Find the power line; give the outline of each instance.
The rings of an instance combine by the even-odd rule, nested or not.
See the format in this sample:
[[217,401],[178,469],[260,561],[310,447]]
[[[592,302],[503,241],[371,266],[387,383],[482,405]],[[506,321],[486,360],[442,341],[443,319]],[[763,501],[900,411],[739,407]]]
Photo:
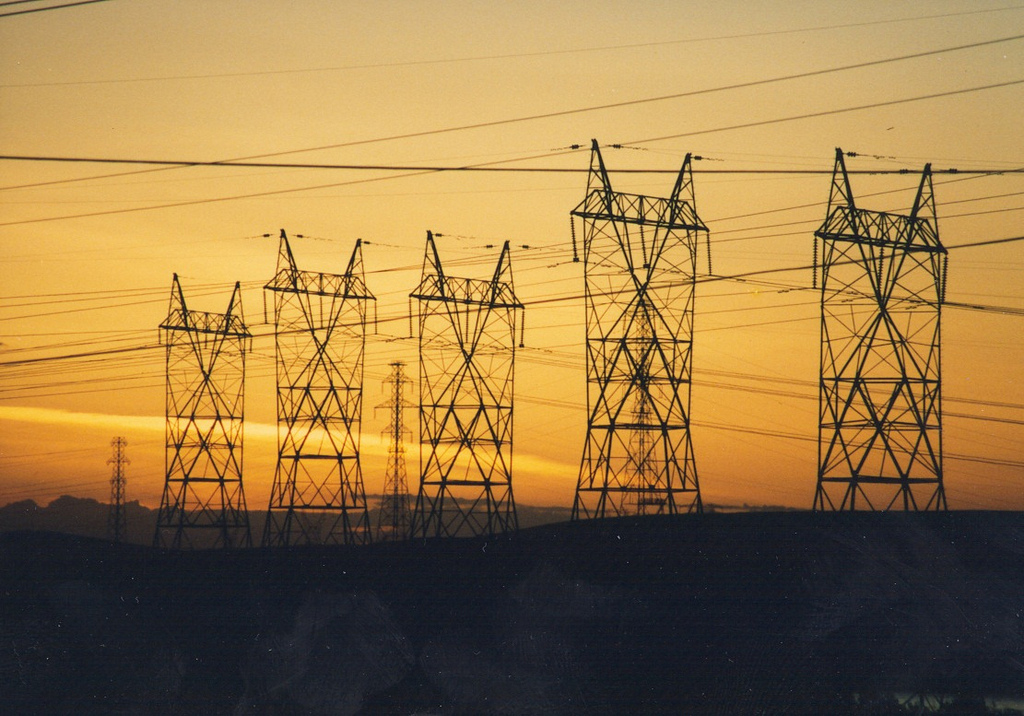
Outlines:
[[[126,294],[144,293],[149,294],[159,292],[166,293],[166,287],[148,287],[144,288],[108,289],[89,291],[76,291],[36,294],[5,296],[1,300],[16,300],[47,298],[81,297],[81,300],[96,300],[88,297],[99,295],[103,297],[122,296]],[[211,283],[195,285],[195,289],[224,288],[224,284]],[[250,285],[255,285],[259,282],[250,282]]]
[[[215,197],[139,207],[135,207],[52,217],[46,217],[6,222],[1,222],[0,227],[121,214],[256,198],[260,198],[342,186],[349,186],[450,171],[471,171],[478,168],[529,160],[567,153],[561,153],[540,155],[441,169],[418,168],[414,171],[387,176],[259,192],[223,197]],[[661,141],[668,139],[761,126],[881,107],[964,94],[1015,85],[1024,84],[1024,78],[1006,82],[915,97],[806,114],[678,134],[632,141],[620,145],[627,146]]]
[[365,140],[359,140],[299,150],[294,150],[244,158],[251,159],[348,147],[462,131],[558,117],[703,95],[707,94],[746,88],[886,64],[990,45],[1021,40],[1024,36],[1019,34],[1007,37],[883,59],[771,78],[653,97],[558,111],[439,129],[408,133]]
[[[815,395],[776,389],[758,388],[747,385],[706,380],[700,376],[694,383],[703,386],[809,400],[817,399]],[[722,376],[760,383],[775,384],[779,383],[810,387],[816,386],[813,382],[804,380],[766,377],[761,375],[709,370],[700,370],[699,375]],[[8,388],[0,392],[24,392],[44,387],[49,388],[122,381],[126,378],[114,376],[101,378],[82,379]],[[946,397],[946,402],[967,404],[1020,410],[1024,408],[1022,404],[953,397]],[[104,358],[115,351],[102,350],[86,353],[40,358],[38,362],[99,357],[104,364],[101,368],[107,367]],[[980,416],[957,413],[945,413],[950,417],[981,420],[1009,424],[1024,424],[1024,421],[987,416]],[[530,357],[524,357],[528,362],[559,367],[578,368],[578,361],[557,359],[552,361]],[[134,379],[145,380],[158,377],[158,373],[135,375]],[[159,348],[159,345],[139,347],[140,349]],[[406,316],[400,316],[390,320],[405,320]],[[71,373],[69,369],[62,369],[59,373]],[[156,383],[139,387],[158,387]],[[52,395],[70,394],[67,390]],[[107,391],[75,391],[78,393]],[[544,353],[555,353],[544,348]],[[273,337],[269,333],[265,338]],[[778,323],[787,321],[766,322]],[[266,377],[273,377],[268,373]]]
[[[729,275],[720,275],[712,274],[697,278],[697,283],[712,283],[729,280],[742,281],[748,278],[777,273],[787,273],[797,271],[809,271],[814,267],[809,264],[797,266],[769,268]],[[965,248],[1024,241],[1024,236],[1017,236],[962,244],[945,247],[950,251]],[[578,301],[584,298],[583,294],[574,293],[574,294],[533,300],[524,302],[526,307],[569,301]],[[976,305],[987,310],[1004,310],[1015,311],[1013,307],[991,306],[984,306]],[[793,288],[807,288],[803,286],[793,286]]]
[[[0,366],[10,367],[75,359],[81,359],[146,349],[147,347],[107,349],[55,356],[25,359],[3,362]],[[799,266],[764,270],[729,276],[711,276],[699,279],[700,282],[725,280],[745,281],[750,277],[760,274],[797,270],[807,270],[809,266]],[[949,303],[950,307],[999,312],[1009,315],[1021,315],[1024,311],[1012,307],[975,304]],[[967,248],[1008,243],[1024,240],[1024,237],[1007,237],[999,239],[991,239],[950,247],[950,249]],[[575,294],[566,296],[553,296],[532,301],[528,305],[537,305],[564,301],[579,300],[583,297]],[[96,294],[117,294],[122,295],[127,291],[148,291],[149,289],[128,289],[109,292],[90,292]],[[377,323],[382,323],[406,320],[406,315],[378,319]],[[72,294],[37,294],[41,297],[56,297],[73,295]],[[806,288],[781,283],[770,285],[790,288]],[[772,321],[749,325],[765,325],[782,323],[788,321]],[[75,344],[60,344],[51,347],[69,346]],[[38,347],[18,350],[38,350]],[[84,343],[89,346],[89,342],[77,342],[79,346]],[[96,308],[111,308],[111,305]],[[130,339],[115,339],[119,342]],[[153,345],[147,348],[156,348],[160,346]],[[16,298],[30,298],[30,295]],[[805,318],[791,320],[810,320]],[[382,274],[389,270],[381,270]],[[216,287],[216,283],[209,286]],[[251,282],[255,285],[259,282]]]
[[1024,468],[1024,461],[1005,460],[945,452],[943,455],[944,459],[958,461],[972,462],[977,463],[998,466],[1020,468]]
[[[719,430],[751,434],[768,437],[806,442],[818,442],[818,438],[790,432],[769,430],[740,426],[732,426],[718,423],[699,421],[692,421],[693,426]],[[944,459],[1008,467],[1024,468],[1024,461],[1008,460],[945,452]]]
[[978,247],[1016,242],[1024,240],[1024,236],[1017,236],[998,239],[986,240],[979,241],[947,247],[948,250],[967,248],[974,248]]
[[[71,2],[58,5],[20,10],[8,12],[0,14],[0,18],[62,9],[105,2],[109,0],[79,0],[75,2]],[[0,6],[5,6],[35,1],[37,0],[11,0],[13,1],[0,4]]]
[[[21,365],[51,361],[72,359],[127,352],[159,347],[159,345],[151,345],[146,347],[122,348],[55,356],[0,362],[0,367]],[[726,280],[736,280],[740,281],[765,274],[811,270],[810,264],[791,267],[781,267],[760,270],[731,275],[712,275],[697,279],[698,283],[716,282]],[[1024,309],[1004,306],[947,302],[945,305],[955,308],[996,312],[1008,315],[1024,315]],[[570,295],[558,295],[525,302],[526,307],[582,300],[583,295],[574,293]],[[948,247],[948,250],[952,250],[1024,241],[1024,236],[985,240]],[[378,318],[377,323],[383,323],[391,321],[403,321],[408,318],[404,316]],[[809,317],[768,322],[777,323],[810,320]],[[77,310],[88,310],[111,308],[111,306],[103,306]],[[66,311],[53,311],[43,315],[54,315]],[[138,303],[150,303],[154,301],[143,301]],[[791,288],[806,288],[795,285]]]
[[[398,171],[579,174],[589,173],[589,168],[539,167],[510,167],[486,165],[418,165],[260,162],[233,160],[176,160],[143,158],[81,157],[36,155],[0,155],[0,160],[13,161],[62,163],[87,163],[133,165],[151,165],[167,167],[226,167],[366,171]],[[704,175],[832,175],[833,169],[732,169],[696,168],[692,173]],[[932,169],[932,174],[981,175],[1023,174],[1024,168],[961,169],[955,168],[943,169]],[[847,170],[848,175],[911,175],[912,171],[905,168],[893,169],[879,169]],[[678,170],[641,168],[616,170],[622,174],[645,174],[676,175]]]
[[992,312],[1012,316],[1024,316],[1024,308],[1001,306],[982,304],[973,304],[945,301],[942,306],[956,309]]
[[[741,89],[891,63],[1022,39],[1024,34],[1007,37],[883,59],[759,80],[653,97],[558,111],[455,126],[319,146],[300,149],[246,156],[220,162],[224,164],[294,154],[350,147],[382,142],[422,137],[552,118],[696,96],[732,90]],[[89,177],[61,181],[71,182],[125,175],[124,173]],[[39,185],[23,185],[11,187],[0,187],[0,190],[18,188],[25,188]],[[628,144],[636,144],[659,140],[637,140]],[[703,130],[697,134],[724,130]],[[792,119],[784,119],[767,122],[788,121]],[[835,113],[852,110],[836,110]],[[160,171],[151,169],[146,171]]]
[[[160,76],[151,77],[12,84],[0,84],[0,88],[26,88],[81,85],[134,83],[202,79],[215,79],[308,73],[345,71],[500,60],[634,49],[783,35],[921,21],[987,13],[1022,10],[1020,6],[1007,7],[842,24],[703,37],[673,40],[518,53],[511,53],[409,61],[374,63],[354,65],[239,72]],[[11,2],[0,2],[0,7],[7,5],[35,2],[40,0],[15,0]]]
[[[752,240],[762,237],[746,237],[722,240],[721,236],[729,234],[744,233],[774,228],[815,225],[821,221],[819,217],[807,219],[731,229],[716,229],[714,233],[717,243]],[[1024,192],[1009,192],[1005,193],[947,201],[942,202],[943,208],[952,205],[1009,198],[1024,195]],[[816,203],[778,209],[774,209],[736,217],[728,217],[717,219],[713,219],[709,222],[716,225],[720,222],[732,220],[738,218],[748,218],[762,214],[773,213],[809,208],[820,208],[820,203]],[[967,214],[943,215],[941,220],[977,215],[976,212]],[[876,174],[871,170],[860,170],[852,171],[848,170],[847,174],[855,173],[866,174]],[[896,193],[901,190],[889,190],[864,196],[871,197],[880,194]],[[997,210],[1001,212],[1005,211],[1020,210],[1022,207],[1009,207]],[[958,170],[946,170],[950,174],[966,174],[971,172],[962,172]],[[1010,170],[1010,173],[1024,173],[1024,168]],[[822,173],[832,174],[832,170],[828,170]],[[902,174],[904,170],[897,170]]]
[[[414,171],[387,176],[289,188],[222,197],[214,197],[140,207],[135,207],[14,221],[0,223],[0,227],[121,214],[239,200],[277,196],[321,189],[364,184],[403,178],[408,178],[441,172],[457,172],[478,170],[484,167],[546,157],[550,155],[535,155],[527,157],[461,166],[430,168],[418,168]],[[878,106],[884,106],[982,90],[1024,83],[1022,79],[1004,83],[882,103],[774,120],[767,120],[763,122],[695,132],[689,134],[699,134],[788,121],[826,114],[835,114]],[[985,174],[1016,173],[1023,170],[1008,170],[986,171]],[[645,140],[636,140],[630,144],[651,142],[673,137],[662,137]]]
[[151,350],[164,347],[158,344],[150,344],[141,346],[122,348],[102,350],[55,356],[23,359],[0,362],[0,367],[7,367],[66,360],[71,360],[91,357],[138,352]]
[[944,411],[943,416],[957,418],[999,423],[1003,424],[1024,425],[1024,420],[1002,418],[991,416],[984,416],[974,415]]
[[[726,221],[732,221],[749,218],[810,208],[820,208],[820,202],[811,203],[770,209],[713,219],[714,225]],[[906,191],[903,188],[878,191],[868,194],[861,195],[860,198],[869,198]],[[976,180],[979,176],[966,176],[961,178],[936,182],[937,185],[944,186],[960,182]],[[999,176],[994,173],[986,176]],[[790,222],[794,223],[811,223],[809,222]],[[723,232],[716,231],[716,236]],[[960,202],[947,202],[951,204]],[[1016,169],[1011,173],[1017,173]]]
[[1024,83],[1024,79],[1017,79],[1000,83],[935,93],[908,98],[878,102],[832,110],[826,110],[787,117],[762,120],[723,127],[687,132],[620,143],[623,147],[688,137],[703,135],[739,129],[745,129],[833,115],[923,101],[1007,87]]

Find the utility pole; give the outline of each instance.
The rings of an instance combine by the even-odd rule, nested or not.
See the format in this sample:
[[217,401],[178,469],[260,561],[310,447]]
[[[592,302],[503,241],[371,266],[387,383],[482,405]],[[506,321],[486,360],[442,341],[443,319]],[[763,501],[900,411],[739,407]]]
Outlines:
[[125,506],[126,476],[125,468],[130,462],[125,453],[127,442],[124,437],[114,437],[111,442],[113,453],[112,457],[106,463],[112,465],[110,508],[108,523],[108,528],[111,540],[116,544],[120,544],[126,537],[127,532]]
[[821,271],[821,342],[819,396],[818,473],[814,510],[947,510],[942,463],[941,361],[941,312],[946,284],[947,252],[939,239],[930,165],[925,166],[909,215],[864,210],[856,207],[842,150],[837,148],[826,220],[815,233],[815,263],[819,239],[822,246]]
[[[583,257],[585,284],[587,392],[588,426],[572,513],[572,520],[628,515],[703,512],[690,429],[690,403],[697,252],[702,234],[707,242],[708,230],[696,213],[690,154],[685,158],[669,199],[613,192],[597,140],[593,140],[586,198],[570,213],[583,221]],[[574,260],[578,259],[573,222]]]
[[357,240],[344,274],[330,274],[298,270],[285,230],[281,230],[277,274],[264,288],[273,293],[277,376],[278,457],[263,539],[263,546],[287,546],[303,544],[364,544],[372,539],[360,460],[360,427],[362,416],[362,389],[368,301],[376,300],[364,282],[361,243]]
[[251,534],[243,487],[243,456],[245,367],[252,337],[244,323],[239,282],[235,284],[226,313],[220,314],[189,310],[177,274],[173,278],[169,314],[160,327],[166,347],[166,481],[157,518],[154,546],[173,549],[251,547]]
[[515,341],[519,313],[523,308],[514,291],[508,241],[504,244],[491,280],[452,277],[445,275],[432,234],[428,230],[421,282],[410,296],[418,300],[420,408],[420,484],[411,528],[414,537],[490,536],[519,529],[512,487],[512,454]]
[[391,363],[392,372],[384,384],[389,389],[389,399],[376,407],[390,410],[389,428],[382,434],[389,442],[387,464],[377,526],[377,540],[407,540],[410,535],[412,514],[407,481],[405,439],[409,432],[404,425],[404,409],[409,406],[404,397],[404,388],[412,382],[404,375],[405,364],[399,360]]

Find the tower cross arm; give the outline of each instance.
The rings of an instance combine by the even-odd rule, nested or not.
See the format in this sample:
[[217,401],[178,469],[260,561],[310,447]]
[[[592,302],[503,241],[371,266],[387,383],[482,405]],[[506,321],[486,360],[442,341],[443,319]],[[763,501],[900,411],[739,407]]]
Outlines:
[[687,200],[662,198],[643,195],[609,192],[603,189],[595,189],[579,204],[572,210],[571,214],[586,220],[612,220],[629,224],[657,226],[674,230],[708,231],[708,228],[699,217],[693,204]]

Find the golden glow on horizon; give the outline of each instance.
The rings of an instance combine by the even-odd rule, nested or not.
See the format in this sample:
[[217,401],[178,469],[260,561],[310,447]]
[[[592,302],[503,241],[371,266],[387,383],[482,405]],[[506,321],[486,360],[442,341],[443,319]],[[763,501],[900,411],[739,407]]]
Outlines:
[[[676,170],[688,150],[705,158],[695,164],[697,209],[711,231],[714,274],[726,275],[810,265],[812,234],[825,214],[829,176],[711,174],[712,169],[830,169],[835,145],[858,153],[850,169],[910,169],[911,175],[853,176],[853,190],[862,208],[906,212],[921,168],[1024,168],[1024,85],[836,114],[830,111],[1024,79],[1024,41],[1009,42],[825,75],[591,112],[314,151],[302,150],[739,84],[1006,37],[1024,24],[1024,3],[891,2],[665,3],[437,3],[410,1],[297,4],[231,0],[219,3],[105,3],[0,20],[0,154],[209,160],[270,155],[295,162],[464,165],[540,156],[515,166],[586,169],[587,153],[553,151],[594,138],[609,143],[694,133],[604,154],[615,190],[665,196],[672,175],[615,173],[624,169]],[[64,492],[107,500],[110,436],[128,435],[128,499],[158,500],[163,480],[163,355],[156,327],[166,314],[171,274],[179,272],[190,308],[221,312],[235,280],[242,281],[245,318],[256,337],[247,368],[245,486],[250,509],[263,508],[272,478],[275,450],[274,349],[260,288],[274,272],[278,228],[289,231],[300,269],[340,273],[356,237],[363,238],[368,285],[377,297],[377,327],[367,344],[362,441],[367,493],[380,491],[386,453],[382,382],[392,360],[404,360],[415,376],[416,343],[408,338],[408,292],[418,283],[425,229],[435,230],[447,273],[486,276],[502,240],[511,239],[516,292],[526,305],[526,347],[517,353],[514,482],[517,501],[570,505],[585,431],[582,268],[572,263],[568,214],[584,194],[585,175],[436,173],[388,179],[392,172],[0,162],[0,502],[28,497],[45,501]],[[811,505],[816,465],[818,306],[808,270],[700,284],[697,297],[693,400],[694,448],[705,503]],[[950,507],[1024,509],[1024,333],[1021,315],[948,307],[942,313],[945,453],[988,461],[945,460]],[[947,247],[1021,234],[1024,175],[975,176],[935,176],[940,235]],[[1024,309],[1024,242],[950,251],[949,301]],[[145,346],[151,349],[72,360],[1,365],[7,362]],[[415,491],[418,447],[407,447],[410,488]],[[767,122],[804,114],[822,115],[800,121]]]

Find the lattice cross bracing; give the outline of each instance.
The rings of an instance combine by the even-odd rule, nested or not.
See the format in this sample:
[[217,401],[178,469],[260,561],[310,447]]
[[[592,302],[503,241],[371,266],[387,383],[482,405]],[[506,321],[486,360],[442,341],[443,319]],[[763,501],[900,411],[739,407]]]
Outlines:
[[278,457],[263,539],[264,545],[329,544],[363,544],[372,538],[360,458],[360,430],[362,415],[362,387],[368,301],[374,300],[363,279],[361,242],[357,240],[344,275],[302,271],[297,268],[286,233],[282,230],[277,275],[264,287],[273,293],[277,376]]
[[192,311],[187,307],[178,276],[174,276],[169,314],[161,326],[166,347],[166,476],[154,540],[155,546],[171,549],[251,546],[251,536],[243,486],[243,459],[245,364],[251,336],[244,323],[240,301],[240,286],[236,283],[226,314]]
[[523,308],[514,293],[508,241],[504,245],[491,281],[445,276],[432,235],[429,231],[421,283],[410,296],[418,300],[420,375],[420,484],[413,516],[413,536],[491,535],[518,529],[512,485],[512,443],[515,337],[518,313]]
[[587,196],[571,213],[584,221],[583,251],[587,340],[586,344],[588,425],[573,510],[573,519],[638,514],[701,511],[702,506],[690,432],[690,394],[697,249],[701,237],[709,233],[696,211],[689,155],[683,164],[669,199],[613,192],[597,142],[593,142]]
[[814,237],[822,242],[821,323],[821,363],[819,397],[819,462],[814,509],[831,510],[945,509],[941,440],[941,311],[947,254],[939,239],[929,166],[925,168],[913,206],[908,216],[856,208],[842,152],[838,149],[827,218]]

